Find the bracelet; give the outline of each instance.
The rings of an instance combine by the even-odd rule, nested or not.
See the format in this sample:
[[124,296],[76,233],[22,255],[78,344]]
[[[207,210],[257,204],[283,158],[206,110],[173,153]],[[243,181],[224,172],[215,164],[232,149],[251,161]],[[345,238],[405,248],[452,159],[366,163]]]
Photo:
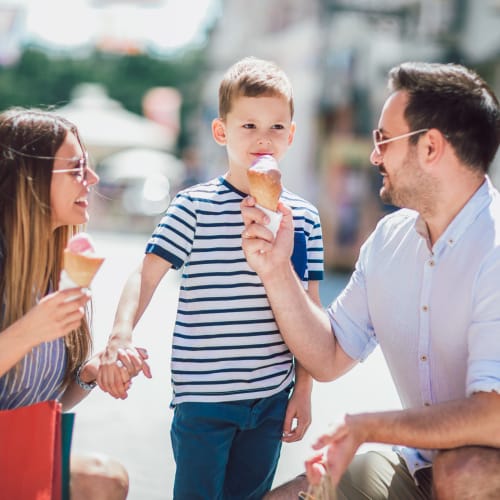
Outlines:
[[85,364],[81,364],[76,370],[75,379],[77,383],[80,387],[86,391],[90,391],[95,388],[97,384],[95,380],[89,383],[87,383],[81,380],[80,375],[82,369],[84,365]]

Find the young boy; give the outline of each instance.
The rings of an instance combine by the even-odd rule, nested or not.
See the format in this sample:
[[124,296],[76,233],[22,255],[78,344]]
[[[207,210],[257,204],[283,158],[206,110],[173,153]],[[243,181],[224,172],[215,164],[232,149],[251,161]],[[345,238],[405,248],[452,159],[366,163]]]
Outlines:
[[[212,123],[214,141],[227,148],[228,170],[224,175],[179,192],[148,242],[142,266],[128,280],[120,300],[104,366],[99,375],[99,383],[116,397],[126,396],[122,381],[137,373],[141,361],[132,345],[132,330],[147,306],[159,282],[171,267],[183,270],[172,351],[173,418],[171,436],[176,466],[174,498],[183,500],[204,499],[260,499],[271,487],[283,441],[299,441],[311,422],[310,399],[313,379],[293,359],[279,332],[262,283],[256,274],[249,268],[241,248],[242,221],[240,203],[248,192],[247,170],[260,155],[271,155],[279,162],[292,142],[295,130],[291,84],[283,71],[272,62],[247,57],[230,68],[222,80],[219,91],[219,116]],[[295,223],[294,266],[309,294],[319,304],[319,281],[323,276],[323,248],[319,215],[314,206],[285,189],[280,198],[293,209]],[[120,369],[115,362],[118,349],[127,351],[130,357]]]

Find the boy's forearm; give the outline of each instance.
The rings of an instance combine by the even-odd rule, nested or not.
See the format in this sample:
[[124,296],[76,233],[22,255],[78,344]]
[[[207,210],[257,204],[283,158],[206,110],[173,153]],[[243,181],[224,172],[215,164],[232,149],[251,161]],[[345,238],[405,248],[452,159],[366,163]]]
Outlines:
[[134,273],[128,280],[122,292],[116,312],[111,335],[112,338],[121,337],[119,338],[127,337],[132,335],[132,331],[137,321],[140,292],[140,276],[138,273]]
[[126,283],[119,301],[111,335],[111,339],[124,339],[131,340],[133,330],[149,304],[156,289],[161,280],[171,267],[171,263],[153,254],[147,254],[144,258],[142,264],[131,274]]
[[313,384],[313,378],[305,368],[295,359],[295,381],[294,390],[302,390],[311,392]]

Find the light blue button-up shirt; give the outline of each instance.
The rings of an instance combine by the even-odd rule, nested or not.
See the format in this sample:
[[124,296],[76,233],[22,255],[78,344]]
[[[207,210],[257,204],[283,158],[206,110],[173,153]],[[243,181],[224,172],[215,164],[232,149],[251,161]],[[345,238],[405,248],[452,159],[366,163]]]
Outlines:
[[[384,217],[362,248],[355,270],[345,290],[328,309],[331,323],[340,344],[346,353],[354,359],[363,361],[379,343],[404,408],[413,408],[463,398],[477,391],[500,391],[500,195],[488,178],[458,214],[431,248],[426,225],[415,211],[404,209]],[[399,449],[412,472],[432,463],[433,450]]]

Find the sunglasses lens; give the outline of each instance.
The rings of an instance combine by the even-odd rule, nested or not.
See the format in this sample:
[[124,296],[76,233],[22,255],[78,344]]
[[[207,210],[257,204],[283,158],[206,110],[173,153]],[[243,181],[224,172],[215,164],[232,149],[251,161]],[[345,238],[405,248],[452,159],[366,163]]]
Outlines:
[[88,154],[86,152],[85,154],[80,160],[80,169],[81,181],[86,181],[87,179],[88,170],[89,162]]

